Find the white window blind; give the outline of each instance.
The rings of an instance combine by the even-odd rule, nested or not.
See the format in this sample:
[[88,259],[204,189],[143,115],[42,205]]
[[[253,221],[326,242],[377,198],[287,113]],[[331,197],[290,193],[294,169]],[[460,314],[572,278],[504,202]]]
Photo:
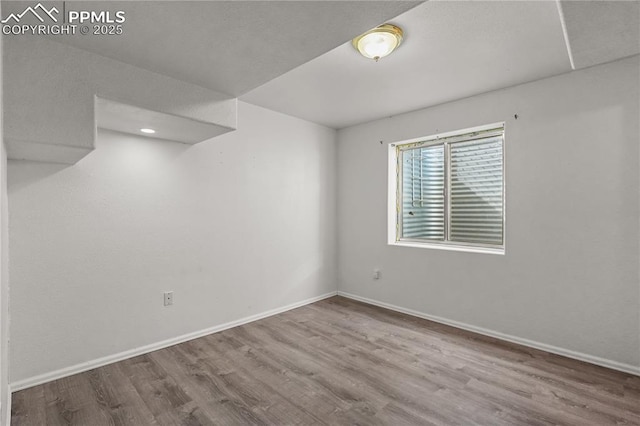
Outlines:
[[455,245],[502,247],[504,242],[504,199],[503,151],[504,127],[457,134],[443,138],[397,145],[397,240]]
[[402,166],[403,173],[402,186],[403,195],[402,204],[402,235],[407,238],[420,238],[432,240],[444,240],[445,225],[444,214],[444,147],[436,146],[412,149],[405,153]]
[[503,211],[502,207],[503,181],[502,137],[494,137],[486,139],[452,144],[450,149],[451,181],[450,200],[451,204],[450,217],[450,241],[482,243],[497,245],[502,245],[502,235]]

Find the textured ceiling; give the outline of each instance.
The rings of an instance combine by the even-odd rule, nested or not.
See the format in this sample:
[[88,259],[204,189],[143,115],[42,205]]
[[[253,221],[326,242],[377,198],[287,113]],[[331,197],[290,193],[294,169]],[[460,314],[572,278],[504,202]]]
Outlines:
[[[65,2],[67,10],[125,10],[127,19],[122,36],[57,36],[52,39],[210,89],[236,96],[242,100],[332,127],[339,128],[571,71],[570,52],[577,69],[640,53],[640,1],[432,1],[426,3],[397,1],[208,1]],[[351,38],[383,22],[391,22],[405,28],[405,41],[398,51],[377,63],[360,57],[349,44]],[[24,2],[3,2],[3,14],[24,9]]]
[[582,68],[640,53],[640,2],[636,1],[562,1],[561,5],[576,70]]
[[[362,2],[354,1],[197,1],[72,2],[66,1],[66,10],[124,10],[126,14],[123,35],[56,36],[51,38],[114,59],[225,93],[237,96],[266,82],[332,49],[355,36],[415,6],[420,2],[397,1]],[[24,4],[3,3],[3,12],[24,8]]]
[[489,2],[448,2],[429,1],[391,20],[405,30],[405,40],[397,51],[376,63],[362,57],[347,43],[279,77],[241,97],[245,101],[337,128],[473,95],[565,72],[571,71],[560,18],[556,3],[551,1]]
[[[348,43],[289,72],[242,96],[242,100],[333,127],[340,128],[375,119],[474,95],[571,71],[570,51],[577,69],[640,53],[640,1],[500,1],[495,2],[473,1],[452,2],[433,0],[414,8],[391,20],[405,30],[405,41],[397,51],[377,63],[361,58]],[[563,30],[563,23],[570,47],[569,51]]]

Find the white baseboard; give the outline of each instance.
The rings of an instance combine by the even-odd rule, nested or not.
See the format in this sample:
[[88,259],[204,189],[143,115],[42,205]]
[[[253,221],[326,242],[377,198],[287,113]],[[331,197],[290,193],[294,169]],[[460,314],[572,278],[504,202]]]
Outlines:
[[51,381],[76,374],[126,359],[151,352],[204,336],[242,325],[297,308],[309,304],[337,295],[391,310],[488,336],[582,361],[640,376],[640,366],[635,366],[586,354],[522,338],[424,313],[341,291],[336,291],[308,299],[247,317],[148,345],[104,357],[51,372],[21,380],[10,384],[10,392],[18,391]]
[[281,313],[337,295],[337,291],[335,291],[298,302],[247,317],[169,339],[100,358],[54,371],[14,382],[10,386],[10,391],[13,392],[21,390],[58,379],[76,374],[106,365],[144,354],[168,347],[204,336],[252,322]]
[[341,291],[338,291],[338,295],[372,305],[421,318],[487,336],[514,343],[552,353],[581,361],[640,376],[640,367],[611,360],[539,342],[506,334],[499,332],[436,316],[427,314],[376,300]]
[[11,423],[11,399],[12,397],[11,392],[11,388],[9,385],[9,389],[6,401],[2,401],[5,405],[4,412],[4,416],[2,425],[9,426]]

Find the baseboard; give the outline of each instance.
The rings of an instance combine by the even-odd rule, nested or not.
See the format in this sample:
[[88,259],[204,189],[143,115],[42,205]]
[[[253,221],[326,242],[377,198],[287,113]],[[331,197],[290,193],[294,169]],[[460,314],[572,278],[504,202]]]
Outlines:
[[336,291],[308,299],[247,317],[148,345],[104,357],[51,372],[14,382],[10,384],[10,392],[14,392],[113,363],[168,347],[207,335],[225,330],[265,318],[331,297],[338,295],[372,305],[436,322],[469,331],[552,353],[624,372],[640,376],[640,367],[594,356],[526,339],[424,313],[372,299],[341,291]]
[[96,368],[161,349],[211,334],[249,323],[325,299],[337,295],[337,291],[335,291],[298,302],[226,323],[176,337],[93,360],[36,376],[11,383],[10,388],[11,392],[18,391]]
[[12,397],[11,392],[11,388],[9,385],[8,397],[7,395],[7,400],[2,402],[5,404],[4,413],[3,423],[0,424],[8,426],[11,424],[11,399]]
[[507,334],[436,316],[409,309],[372,299],[341,291],[338,291],[338,295],[368,304],[432,321],[487,336],[533,348],[597,365],[623,372],[635,375],[640,376],[640,366],[636,366],[615,361],[543,343]]

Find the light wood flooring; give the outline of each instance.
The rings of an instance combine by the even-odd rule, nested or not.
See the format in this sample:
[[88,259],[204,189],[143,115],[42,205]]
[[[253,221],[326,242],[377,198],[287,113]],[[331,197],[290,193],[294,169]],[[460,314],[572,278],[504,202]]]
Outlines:
[[640,424],[640,377],[622,373],[479,335],[339,297],[323,301],[245,325],[25,390],[13,394],[12,425],[247,425],[252,424],[297,425],[333,424],[340,425],[577,425]]

